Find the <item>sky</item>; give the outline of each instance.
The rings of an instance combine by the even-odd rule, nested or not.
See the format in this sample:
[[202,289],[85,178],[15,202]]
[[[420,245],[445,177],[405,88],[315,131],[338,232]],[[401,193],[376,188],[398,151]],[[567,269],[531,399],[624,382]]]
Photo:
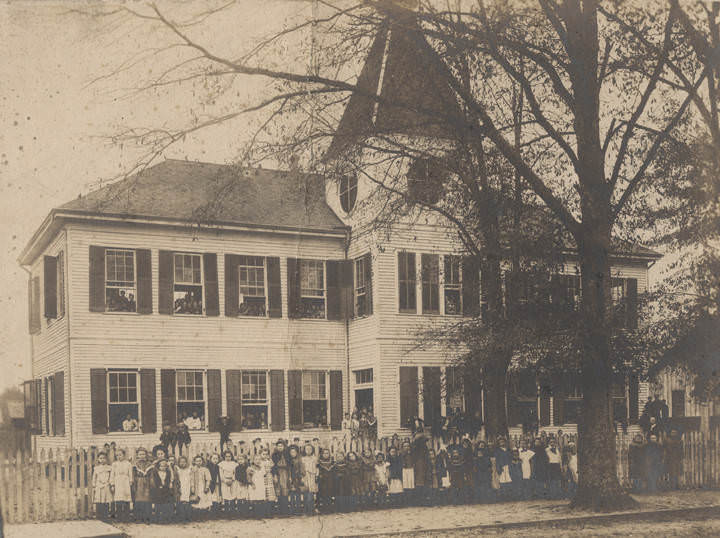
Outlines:
[[[16,260],[35,230],[52,209],[132,168],[146,152],[126,143],[113,142],[112,137],[128,127],[175,127],[192,117],[202,118],[240,104],[251,104],[262,97],[267,81],[260,79],[237,79],[220,100],[204,101],[209,89],[200,82],[147,92],[134,91],[143,81],[187,57],[187,51],[179,48],[159,53],[153,50],[178,40],[165,28],[125,14],[108,17],[88,15],[109,8],[99,2],[31,0],[0,3],[0,153],[0,272],[4,280],[0,300],[0,391],[31,377],[29,336],[27,329],[27,275]],[[303,1],[261,0],[238,0],[228,9],[186,29],[193,37],[211,46],[213,51],[233,57],[248,52],[258,41],[311,14],[311,4]],[[243,118],[203,131],[165,151],[165,157],[224,163],[234,161],[259,118]],[[228,2],[186,3],[163,1],[157,3],[162,12],[181,20],[208,6],[220,6]],[[286,63],[298,55],[299,48],[285,42],[272,53]],[[123,7],[147,11],[147,3],[124,2]],[[120,66],[130,67],[109,78]],[[293,65],[304,73],[303,65]]]

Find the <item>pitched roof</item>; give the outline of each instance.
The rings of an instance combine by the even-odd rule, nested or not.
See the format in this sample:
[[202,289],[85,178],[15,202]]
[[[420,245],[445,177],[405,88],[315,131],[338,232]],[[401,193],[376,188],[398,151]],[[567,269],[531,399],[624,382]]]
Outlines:
[[340,231],[346,227],[325,202],[324,179],[320,175],[264,169],[250,169],[237,166],[175,160],[166,160],[124,180],[106,186],[58,207],[59,211],[84,214],[146,218],[157,218],[196,223],[243,225],[309,230]]

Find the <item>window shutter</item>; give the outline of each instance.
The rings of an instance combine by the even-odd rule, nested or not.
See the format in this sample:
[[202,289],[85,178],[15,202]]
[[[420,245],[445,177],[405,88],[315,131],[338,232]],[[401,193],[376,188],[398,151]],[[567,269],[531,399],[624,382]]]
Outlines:
[[288,405],[290,430],[298,430],[302,429],[303,423],[302,381],[302,372],[299,370],[288,370]]
[[140,379],[141,410],[142,414],[140,418],[142,431],[144,433],[153,433],[157,432],[156,408],[156,373],[154,368],[150,369],[140,369],[139,373]]
[[219,295],[218,284],[217,255],[214,253],[204,253],[203,256],[205,297],[205,314],[208,316],[219,316]]
[[266,257],[268,291],[268,309],[270,318],[282,318],[282,297],[281,284],[280,261],[279,257]]
[[271,427],[272,431],[283,431],[285,428],[285,410],[284,387],[284,372],[281,370],[270,370],[271,400]]
[[44,314],[46,318],[53,319],[57,319],[57,258],[52,256],[44,256]]
[[137,312],[141,314],[152,314],[152,272],[151,251],[148,249],[136,249],[137,283]]
[[227,414],[230,420],[232,431],[237,432],[242,430],[241,395],[241,370],[226,370],[227,401]]
[[36,433],[41,433],[42,423],[42,414],[41,410],[42,394],[42,383],[41,379],[34,380],[34,390],[35,412],[34,419],[36,426]]
[[628,379],[629,417],[629,422],[632,424],[637,424],[639,417],[639,378],[637,374],[631,374]]
[[441,414],[441,372],[440,367],[423,367],[423,399],[424,421],[426,425],[431,426]]
[[61,436],[65,435],[65,412],[64,389],[64,372],[60,371],[54,375],[54,381],[53,385],[54,389],[54,403],[53,407],[54,421],[54,429],[55,435]]
[[107,392],[106,369],[90,369],[91,395],[91,404],[92,432],[98,434],[103,434],[108,432],[107,401]]
[[400,394],[400,427],[406,428],[410,426],[412,421],[418,414],[418,374],[417,367],[399,367]]
[[551,392],[549,386],[541,386],[540,393],[540,415],[539,422],[541,426],[550,426],[550,398]]
[[177,423],[176,394],[176,371],[173,369],[161,369],[161,406],[163,426],[166,422],[174,427]]
[[327,273],[326,277],[327,289],[327,320],[338,320],[342,319],[342,300],[343,296],[341,284],[341,276],[340,274],[342,262],[330,260],[326,262]]
[[631,329],[637,329],[638,321],[638,295],[637,278],[626,278],[627,290],[627,323],[626,328]]
[[354,260],[344,260],[340,262],[340,269],[341,319],[352,319],[354,311],[354,283],[353,272]]
[[231,254],[225,254],[224,260],[225,265],[224,269],[225,275],[225,315],[233,317],[238,315],[239,301],[239,278],[238,274],[239,256]]
[[366,295],[367,311],[367,315],[373,315],[373,285],[372,262],[372,254],[368,252],[363,258],[363,262],[365,266],[366,284]]
[[105,248],[97,246],[89,246],[89,310],[92,312],[104,312],[106,307],[105,302]]
[[173,314],[173,287],[174,283],[173,266],[173,252],[164,250],[159,251],[158,290],[158,312],[161,314]]
[[288,313],[288,318],[296,318],[300,317],[299,307],[300,299],[300,295],[299,260],[295,258],[287,258],[287,277]]
[[422,283],[422,313],[439,313],[439,256],[432,254],[421,254]]
[[34,306],[33,289],[33,285],[32,278],[28,278],[28,330],[30,334],[34,334],[37,330],[34,323]]
[[329,372],[330,406],[330,425],[332,430],[340,430],[343,416],[343,398],[342,375],[342,371],[338,370],[334,370]]
[[49,378],[45,376],[44,381],[44,397],[42,400],[43,405],[44,425],[43,432],[47,435],[49,435],[51,430],[50,425],[49,404]]
[[40,299],[40,281],[39,277],[32,277],[31,294],[32,299],[31,312],[31,335],[39,332],[41,328]]
[[553,413],[554,425],[558,426],[565,424],[565,388],[562,378],[557,380],[557,381],[553,387]]
[[218,432],[220,427],[220,423],[219,419],[222,413],[222,404],[221,371],[218,369],[209,369],[206,374],[207,386],[207,400],[208,404],[207,411],[206,423],[210,432]]
[[462,297],[463,315],[469,317],[477,316],[480,312],[479,305],[480,296],[479,289],[479,268],[476,257],[472,256],[467,256],[462,258],[462,266],[461,270],[462,274]]

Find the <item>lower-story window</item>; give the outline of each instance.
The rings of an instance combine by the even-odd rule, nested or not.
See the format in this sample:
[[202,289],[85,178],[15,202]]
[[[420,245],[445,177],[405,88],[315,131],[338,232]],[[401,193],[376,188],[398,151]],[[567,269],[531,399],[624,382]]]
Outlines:
[[264,371],[242,371],[242,405],[241,409],[242,417],[242,429],[264,429],[268,428],[268,404],[267,373]]
[[110,432],[139,431],[140,416],[137,371],[108,371],[108,426]]
[[305,427],[326,427],[328,424],[328,406],[326,384],[326,373],[321,371],[302,371],[303,422]]
[[199,370],[178,370],[176,373],[177,397],[177,412],[178,422],[182,422],[187,426],[189,430],[200,430],[204,429],[205,421],[205,405],[203,381],[203,371]]

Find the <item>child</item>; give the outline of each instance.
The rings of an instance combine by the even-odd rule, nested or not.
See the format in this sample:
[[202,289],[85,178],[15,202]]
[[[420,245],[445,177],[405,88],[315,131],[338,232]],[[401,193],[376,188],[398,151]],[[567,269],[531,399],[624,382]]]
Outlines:
[[402,479],[404,494],[404,501],[407,503],[414,499],[415,479],[414,464],[409,441],[405,440],[402,445],[401,459],[402,463]]
[[265,478],[265,496],[267,504],[266,506],[268,511],[270,510],[272,504],[273,504],[277,501],[277,497],[274,482],[274,478],[272,471],[274,465],[271,458],[270,453],[268,448],[263,448],[261,451],[261,466],[262,472]]
[[220,484],[220,494],[224,502],[224,510],[227,512],[234,511],[236,507],[237,489],[235,478],[235,471],[238,464],[234,460],[232,452],[226,450],[223,454],[223,460],[218,464]]
[[493,501],[493,490],[491,486],[492,476],[492,465],[490,453],[484,441],[480,441],[477,447],[475,457],[473,482],[475,502],[480,502],[484,503]]
[[395,446],[391,446],[389,451],[388,466],[389,486],[388,491],[390,498],[390,502],[394,505],[398,504],[403,492],[403,468],[402,457],[399,455]]
[[451,496],[451,501],[455,504],[460,504],[463,498],[465,486],[465,476],[464,461],[461,453],[459,447],[455,446],[451,451],[448,463],[448,469],[450,478]]
[[432,507],[439,504],[440,495],[439,494],[441,486],[440,470],[438,467],[438,458],[433,448],[429,448],[428,453],[428,467],[429,477],[427,485],[429,489],[429,502]]
[[289,500],[291,513],[298,514],[303,510],[302,505],[303,493],[305,492],[304,479],[304,471],[300,454],[297,445],[294,444],[289,447],[288,451],[289,461],[288,459],[289,469]]
[[343,433],[343,438],[349,441],[351,433],[351,421],[349,413],[345,413],[343,420],[342,419],[341,429]]
[[111,490],[110,480],[111,474],[111,467],[107,462],[107,456],[104,452],[100,452],[97,457],[97,461],[93,469],[92,479],[93,493],[93,501],[95,505],[98,519],[107,519],[109,515],[109,507],[113,500],[113,496]]
[[191,470],[191,503],[194,508],[200,510],[209,509],[212,505],[212,501],[210,487],[212,479],[209,469],[204,464],[202,456],[198,455],[193,460],[193,464]]
[[176,472],[177,480],[177,516],[180,521],[189,521],[191,514],[190,498],[192,493],[192,475],[189,467],[187,458],[181,455],[178,460],[178,468]]
[[129,514],[129,507],[132,500],[132,493],[133,471],[132,464],[126,458],[125,450],[121,449],[117,449],[116,454],[116,460],[111,464],[110,484],[110,488],[113,494],[115,503],[116,517],[121,520],[126,520]]
[[500,487],[498,492],[501,498],[507,497],[511,484],[511,478],[509,472],[509,467],[511,459],[511,455],[508,449],[506,440],[502,437],[497,440],[498,445],[494,452],[495,464],[495,470],[497,474]]
[[188,425],[183,422],[177,425],[176,434],[176,442],[179,449],[179,454],[182,455],[184,447],[189,447],[191,440]]
[[289,509],[288,505],[290,478],[289,458],[285,449],[285,443],[280,440],[276,443],[275,450],[272,455],[273,467],[273,475],[280,513],[287,514]]
[[208,461],[207,466],[210,476],[210,498],[213,512],[217,513],[218,512],[223,501],[221,493],[221,482],[219,469],[220,457],[217,453],[213,453]]
[[242,514],[247,514],[248,510],[248,493],[249,481],[247,473],[248,467],[249,467],[248,460],[244,453],[239,453],[237,461],[237,466],[235,470],[235,483],[237,491],[236,496],[237,509]]
[[523,478],[522,463],[520,459],[519,449],[513,449],[512,454],[512,458],[509,465],[509,472],[511,480],[510,489],[511,487],[510,495],[511,499],[516,500],[523,498]]
[[133,482],[134,502],[133,509],[136,521],[139,522],[149,523],[152,515],[152,508],[151,485],[154,468],[153,464],[149,461],[147,451],[143,448],[138,448],[136,451],[135,463],[133,467]]
[[389,481],[388,470],[389,464],[385,459],[384,454],[378,451],[375,458],[374,471],[374,491],[376,503],[380,506],[384,505],[387,500],[387,496]]
[[[176,443],[176,438],[175,433],[172,428],[169,422],[165,421],[167,422],[163,422],[163,428],[162,432],[160,436],[160,445],[164,448],[165,456],[168,454],[171,446],[174,447]],[[153,450],[153,455],[156,456],[156,450]]]
[[341,452],[335,455],[334,471],[335,483],[335,509],[342,512],[347,511],[349,498],[351,494],[350,477],[347,466],[345,455]]
[[304,510],[306,514],[310,514],[314,511],[315,505],[315,500],[318,490],[318,472],[317,459],[314,446],[306,443],[303,448],[302,462],[304,473],[304,477],[303,481],[305,486],[304,501]]
[[374,492],[375,476],[375,460],[369,448],[364,448],[362,452],[362,473],[363,493],[363,497],[360,502],[364,505],[370,504]]
[[165,458],[157,462],[156,467],[152,472],[151,477],[151,497],[156,508],[156,518],[161,523],[165,523],[169,522],[173,514],[173,504],[175,500],[175,491],[173,481],[173,475]]
[[569,454],[568,459],[568,472],[569,476],[568,485],[569,490],[568,492],[571,497],[575,494],[577,488],[578,480],[578,467],[576,446],[572,443],[568,445],[568,450]]
[[348,509],[352,511],[356,510],[358,506],[360,496],[363,494],[363,474],[362,463],[358,458],[355,452],[350,451],[347,456],[347,463],[346,461],[349,485],[349,490]]
[[252,463],[248,468],[246,472],[249,484],[248,489],[248,497],[252,514],[255,518],[263,518],[267,516],[268,503],[266,498],[265,483],[265,470],[262,461],[262,456],[259,454],[253,458]]
[[317,488],[319,508],[325,511],[331,510],[333,498],[335,494],[335,468],[329,449],[322,449],[320,456],[318,460]]

